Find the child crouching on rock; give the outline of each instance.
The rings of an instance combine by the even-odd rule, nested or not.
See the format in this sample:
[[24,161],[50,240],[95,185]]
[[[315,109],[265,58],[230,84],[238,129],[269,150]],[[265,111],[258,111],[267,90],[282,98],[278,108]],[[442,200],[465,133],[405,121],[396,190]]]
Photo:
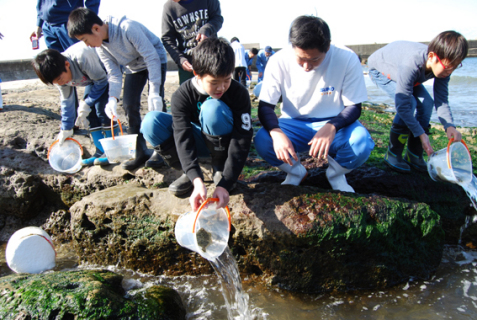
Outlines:
[[[105,107],[108,101],[108,80],[106,72],[98,56],[93,48],[89,48],[84,43],[80,42],[73,45],[62,53],[53,49],[44,50],[33,59],[32,64],[37,75],[43,83],[56,85],[60,92],[61,116],[61,128],[58,136],[59,144],[62,145],[66,138],[73,136],[73,128],[75,124],[80,127],[89,128],[90,134],[96,148],[96,152],[92,157],[82,160],[82,166],[101,165],[108,165],[109,163],[99,140],[112,135],[110,121],[105,112]],[[74,90],[74,86],[85,86],[84,99],[79,103],[78,116],[75,122],[77,98]]]
[[213,179],[216,186],[213,197],[219,199],[218,207],[225,207],[229,201],[229,192],[241,173],[249,152],[253,132],[251,120],[251,103],[247,88],[232,79],[235,66],[233,50],[225,39],[208,38],[201,41],[193,52],[192,63],[195,77],[184,82],[173,95],[171,101],[171,114],[155,111],[147,113],[141,125],[141,132],[145,138],[163,158],[171,168],[185,173],[169,186],[169,191],[176,195],[183,195],[193,189],[190,201],[193,211],[197,210],[200,205],[207,197],[207,191],[199,164],[198,157],[212,157]]
[[[468,44],[466,39],[460,34],[454,31],[446,31],[441,33],[427,45],[421,43],[406,41],[397,41],[389,44],[373,53],[368,59],[369,75],[374,83],[394,100],[397,113],[392,124],[390,132],[389,146],[385,156],[385,163],[396,171],[404,173],[411,173],[411,167],[419,171],[427,172],[427,165],[423,158],[423,151],[430,155],[434,152],[429,140],[429,124],[432,112],[432,108],[435,104],[438,117],[444,128],[449,139],[461,141],[461,133],[456,130],[448,100],[448,85],[452,72],[461,66],[468,53]],[[429,79],[434,79],[434,101],[422,83]],[[403,160],[402,153],[407,140],[407,149]]]

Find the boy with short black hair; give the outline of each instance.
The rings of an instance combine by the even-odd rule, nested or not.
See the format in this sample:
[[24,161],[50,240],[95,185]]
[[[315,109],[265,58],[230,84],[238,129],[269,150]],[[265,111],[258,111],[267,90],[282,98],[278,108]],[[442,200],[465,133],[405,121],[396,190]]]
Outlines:
[[[94,49],[88,47],[83,43],[76,43],[62,53],[53,49],[48,49],[43,51],[35,57],[32,63],[34,70],[43,83],[56,85],[60,91],[61,111],[61,128],[58,137],[60,146],[67,137],[73,136],[73,126],[75,125],[89,129],[91,137],[96,148],[95,154],[90,158],[82,160],[82,166],[101,165],[109,164],[99,140],[105,137],[111,137],[110,122],[104,111],[108,98],[108,86],[107,75]],[[85,86],[84,100],[79,103],[78,116],[75,123],[76,105],[76,96],[74,86]],[[95,111],[91,112],[92,107]]]
[[[389,146],[385,158],[385,163],[396,171],[404,173],[411,173],[411,167],[419,171],[427,172],[427,165],[423,158],[423,151],[430,155],[434,152],[428,137],[432,110],[434,104],[438,117],[444,128],[449,139],[453,138],[457,141],[461,141],[461,133],[456,130],[448,100],[448,85],[451,73],[456,69],[460,67],[468,52],[468,44],[466,39],[460,34],[454,31],[446,31],[441,33],[427,45],[421,43],[406,41],[399,41],[393,42],[374,52],[368,59],[369,75],[374,83],[394,100],[397,113],[392,124],[390,132]],[[421,83],[433,78],[434,100]],[[402,153],[407,140],[407,149],[403,160]]]
[[195,77],[183,83],[173,95],[171,103],[171,115],[161,112],[151,112],[146,115],[141,126],[141,131],[148,142],[155,146],[156,150],[170,167],[186,172],[169,186],[169,191],[176,195],[186,194],[193,188],[190,202],[193,210],[197,210],[201,202],[206,201],[207,191],[199,164],[198,157],[212,157],[213,179],[217,187],[212,196],[219,199],[218,207],[227,206],[229,199],[229,193],[240,174],[247,158],[253,133],[250,113],[251,109],[250,97],[246,88],[231,78],[235,68],[234,51],[225,39],[207,38],[202,41],[194,51],[192,59]]
[[123,163],[122,167],[127,170],[133,170],[146,162],[146,167],[160,167],[164,162],[156,152],[149,158],[145,141],[140,131],[141,119],[140,110],[141,106],[140,99],[145,84],[149,79],[149,87],[148,106],[149,110],[159,110],[166,111],[163,99],[167,62],[167,55],[160,39],[144,26],[138,22],[123,17],[119,19],[108,17],[104,22],[91,10],[84,8],[78,8],[71,12],[68,22],[68,31],[70,36],[78,39],[95,48],[108,73],[109,89],[109,101],[106,107],[106,113],[109,117],[117,116],[117,104],[121,93],[122,75],[121,67],[124,67],[126,75],[124,82],[123,105],[128,121],[128,134],[138,134],[136,154],[136,158]]

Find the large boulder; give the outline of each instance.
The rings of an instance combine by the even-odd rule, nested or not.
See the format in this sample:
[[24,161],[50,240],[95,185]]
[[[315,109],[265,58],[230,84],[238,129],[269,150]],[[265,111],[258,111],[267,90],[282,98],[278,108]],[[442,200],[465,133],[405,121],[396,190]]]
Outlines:
[[178,293],[172,289],[159,286],[155,286],[128,292],[127,297],[122,285],[122,276],[108,271],[83,270],[79,271],[54,272],[45,274],[34,275],[24,274],[15,274],[0,278],[0,319],[6,320],[29,319],[71,319],[94,320],[106,319],[131,320],[135,319],[166,320],[185,319],[186,312]]
[[[273,183],[262,183],[255,185],[239,184],[231,196],[229,206],[232,217],[232,228],[229,245],[237,259],[240,270],[262,282],[301,292],[323,292],[337,289],[344,290],[363,288],[385,288],[407,280],[411,277],[427,279],[432,276],[440,262],[444,243],[444,233],[440,223],[440,217],[425,204],[376,196],[325,192],[315,187],[303,187],[283,186]],[[71,230],[76,251],[82,262],[106,265],[112,264],[145,272],[172,275],[211,272],[210,264],[197,254],[179,246],[174,238],[174,225],[179,215],[190,210],[188,199],[178,199],[162,189],[153,191],[142,187],[129,185],[109,188],[85,197],[71,207]]]

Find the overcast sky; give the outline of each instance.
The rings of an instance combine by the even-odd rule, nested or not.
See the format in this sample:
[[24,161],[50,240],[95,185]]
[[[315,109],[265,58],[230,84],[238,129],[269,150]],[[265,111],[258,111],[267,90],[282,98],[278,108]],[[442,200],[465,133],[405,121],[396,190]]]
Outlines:
[[[334,0],[330,1],[310,0],[221,0],[222,15],[224,16],[224,24],[219,35],[229,39],[235,36],[243,43],[259,43],[262,48],[267,45],[279,48],[286,45],[288,29],[293,19],[300,15],[307,14],[317,15],[325,20],[330,26],[333,42],[348,45],[355,44],[386,43],[398,40],[429,41],[440,32],[447,30],[456,30],[469,39],[477,39],[477,28],[475,24],[477,13],[477,0],[402,0],[398,1],[366,0],[362,1],[350,0]],[[40,51],[32,51],[29,36],[36,26],[36,0],[0,0],[0,32],[5,36],[0,42],[0,60],[29,59]],[[99,15],[104,18],[108,15],[119,16],[125,15],[131,19],[139,21],[160,37],[162,9],[165,0],[102,0]],[[45,43],[40,41],[40,50],[46,49]]]

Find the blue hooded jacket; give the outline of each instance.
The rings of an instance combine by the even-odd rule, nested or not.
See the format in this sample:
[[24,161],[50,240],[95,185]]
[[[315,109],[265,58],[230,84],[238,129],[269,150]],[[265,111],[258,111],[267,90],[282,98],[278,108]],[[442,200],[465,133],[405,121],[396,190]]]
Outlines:
[[97,14],[99,9],[100,0],[38,0],[36,8],[37,8],[37,26],[42,27],[43,23],[46,22],[52,25],[66,24],[68,20],[69,14],[75,9],[79,7],[85,7],[92,10]]

